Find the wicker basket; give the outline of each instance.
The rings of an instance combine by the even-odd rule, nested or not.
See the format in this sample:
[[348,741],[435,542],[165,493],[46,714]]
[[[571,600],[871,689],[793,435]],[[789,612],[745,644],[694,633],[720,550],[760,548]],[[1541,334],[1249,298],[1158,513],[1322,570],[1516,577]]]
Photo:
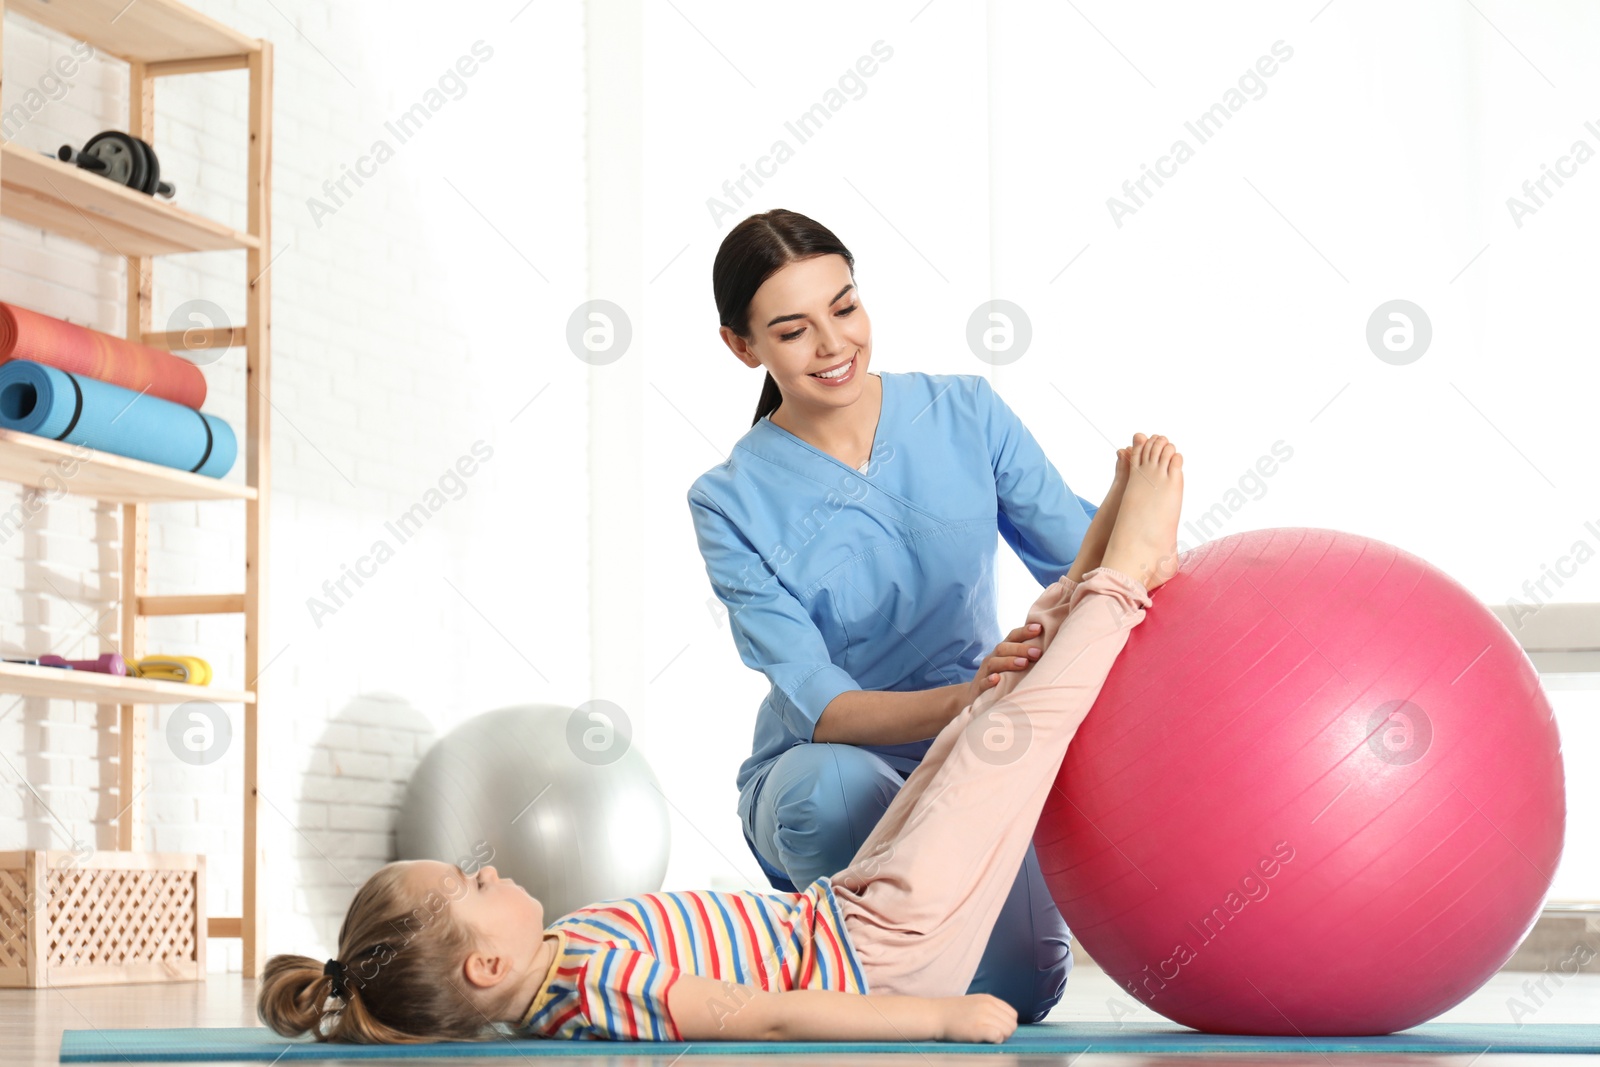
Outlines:
[[0,988],[201,980],[206,974],[205,859],[202,854],[98,851],[82,855],[67,850],[0,852]]

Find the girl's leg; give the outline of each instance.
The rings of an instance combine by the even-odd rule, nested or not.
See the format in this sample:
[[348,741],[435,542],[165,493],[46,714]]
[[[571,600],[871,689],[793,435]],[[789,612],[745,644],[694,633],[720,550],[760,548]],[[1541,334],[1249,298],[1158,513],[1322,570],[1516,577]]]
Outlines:
[[[1146,435],[1139,433],[1133,436],[1133,445],[1117,450],[1113,481],[1095,514],[1083,539],[1078,553],[1065,576],[1057,581],[1061,585],[1059,601],[1070,606],[1072,593],[1088,573],[1100,566],[1118,515],[1127,484],[1132,472],[1132,456],[1146,439]],[[1009,674],[1000,686],[1000,693],[1006,693],[1016,685],[1017,675]],[[1046,603],[1046,598],[1042,596],[1035,604],[1036,609]]]
[[[994,725],[994,703],[1011,693],[1023,678],[1036,673],[1047,657],[1061,620],[1072,609],[1074,592],[1082,583],[1065,576],[1041,592],[1027,615],[1027,623],[1041,622],[1041,634],[1030,641],[1041,648],[1041,659],[1024,674],[1005,672],[994,688],[987,691],[943,728],[888,810],[883,814],[850,863],[852,869],[860,867],[864,858],[886,853],[902,834],[911,811],[921,803],[921,799],[937,769],[948,757],[957,736],[975,714],[988,725]],[[1045,616],[1052,611],[1060,611],[1054,627]],[[871,864],[865,870],[874,871],[881,865]],[[991,736],[985,740],[1004,740]]]
[[872,992],[928,996],[957,996],[967,989],[1001,907],[1013,883],[1070,740],[1096,699],[1113,662],[1151,602],[1144,585],[1122,572],[1101,565],[1076,584],[1065,578],[1044,590],[1028,613],[1028,621],[1041,623],[1041,657],[1026,673],[1008,673],[946,725],[847,868],[831,877],[834,892]]
[[[746,841],[774,889],[795,893],[821,876],[846,867],[904,785],[905,778],[878,755],[855,745],[822,742],[790,747],[775,760],[758,786],[745,831]],[[1024,1023],[1041,1019],[1060,1001],[1071,966],[1070,932],[1045,887],[1036,854],[1030,849],[1015,874],[966,993],[988,993],[1010,1003]]]

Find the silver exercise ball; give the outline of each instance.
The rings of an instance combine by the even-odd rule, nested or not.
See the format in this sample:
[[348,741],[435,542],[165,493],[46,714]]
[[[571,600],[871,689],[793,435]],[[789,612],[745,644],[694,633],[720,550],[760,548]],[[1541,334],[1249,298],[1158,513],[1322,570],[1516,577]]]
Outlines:
[[396,840],[399,859],[429,859],[461,864],[464,870],[491,865],[535,896],[544,907],[546,925],[575,909],[600,901],[661,890],[670,848],[669,810],[648,762],[633,744],[626,716],[614,704],[598,699],[575,708],[551,705],[520,705],[483,713],[457,727],[430,747],[411,779],[397,817]]

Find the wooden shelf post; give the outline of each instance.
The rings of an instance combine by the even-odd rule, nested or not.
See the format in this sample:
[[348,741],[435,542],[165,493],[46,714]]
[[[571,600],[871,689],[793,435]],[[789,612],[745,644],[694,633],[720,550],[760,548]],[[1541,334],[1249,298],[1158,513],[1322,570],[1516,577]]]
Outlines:
[[[143,656],[146,622],[137,612],[139,598],[145,594],[148,572],[148,507],[142,503],[122,504],[119,607],[120,651],[125,660]],[[144,849],[144,831],[142,779],[146,771],[147,713],[143,704],[119,705],[119,806],[117,848],[127,851]],[[153,292],[153,258],[147,255],[125,256],[127,265],[126,338],[141,338],[151,327]],[[150,142],[153,135],[154,105],[154,80],[146,74],[143,62],[130,63],[129,133]]]
[[258,491],[256,497],[246,501],[245,668],[246,688],[257,693],[257,700],[242,707],[244,724],[243,903],[241,931],[244,975],[251,978],[259,976],[265,923],[265,906],[258,889],[261,850],[258,836],[259,792],[259,721],[264,669],[269,665],[263,600],[267,590],[270,483],[270,271],[272,252],[270,228],[272,143],[272,43],[263,40],[249,61],[248,230],[257,243],[246,251],[249,319],[246,336],[247,391],[246,478]]

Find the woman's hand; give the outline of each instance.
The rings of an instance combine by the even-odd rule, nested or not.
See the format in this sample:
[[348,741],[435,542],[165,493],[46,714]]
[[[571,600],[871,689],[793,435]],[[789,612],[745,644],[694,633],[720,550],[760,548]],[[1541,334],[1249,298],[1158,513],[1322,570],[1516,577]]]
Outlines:
[[1027,643],[1037,639],[1040,632],[1039,623],[1025,625],[1014,630],[996,647],[994,653],[983,661],[978,672],[967,687],[956,713],[975,701],[982,693],[998,684],[1001,673],[1009,671],[1025,671],[1036,661],[1041,653],[1040,646]]
[[942,1026],[937,1039],[952,1042],[979,1043],[1002,1043],[1011,1035],[1017,1028],[1017,1012],[1010,1004],[989,994],[971,994],[958,997],[938,998],[938,1015]]

